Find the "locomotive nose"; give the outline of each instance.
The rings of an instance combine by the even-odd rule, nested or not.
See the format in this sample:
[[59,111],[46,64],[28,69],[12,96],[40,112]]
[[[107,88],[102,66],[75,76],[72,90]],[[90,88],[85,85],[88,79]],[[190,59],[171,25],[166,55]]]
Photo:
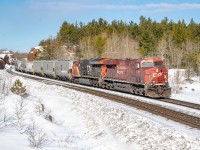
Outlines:
[[164,81],[164,77],[162,73],[160,73],[162,72],[158,73],[158,82],[161,83]]
[[158,83],[162,83],[164,81],[164,77],[162,68],[159,68],[159,66],[156,70],[158,75],[157,76]]
[[160,86],[158,86],[157,89],[157,93],[160,95],[162,95],[164,91],[164,90],[165,89]]

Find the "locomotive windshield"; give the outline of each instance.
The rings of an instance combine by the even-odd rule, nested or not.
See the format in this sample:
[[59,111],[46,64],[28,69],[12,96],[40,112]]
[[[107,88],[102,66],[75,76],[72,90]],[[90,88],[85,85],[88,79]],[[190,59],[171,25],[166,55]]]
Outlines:
[[153,62],[143,62],[142,65],[142,67],[153,67]]
[[163,62],[154,62],[154,66],[163,66]]
[[163,66],[163,62],[143,62],[142,65],[142,67],[148,67],[148,68],[156,66]]

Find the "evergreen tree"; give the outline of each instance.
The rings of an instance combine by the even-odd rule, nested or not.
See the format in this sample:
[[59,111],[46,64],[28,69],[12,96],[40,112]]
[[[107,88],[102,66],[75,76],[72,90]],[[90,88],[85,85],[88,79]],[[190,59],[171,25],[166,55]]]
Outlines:
[[95,52],[96,50],[96,55],[97,57],[101,57],[102,53],[103,53],[106,41],[106,38],[100,37],[102,36],[98,36],[94,38],[92,42],[92,44],[94,48]]
[[18,95],[24,95],[26,92],[26,86],[23,86],[23,83],[18,79],[17,79],[14,84],[12,88],[11,86],[11,89],[10,89],[12,93],[14,93]]
[[179,46],[181,45],[181,43],[185,42],[187,38],[188,34],[187,35],[187,30],[186,25],[184,20],[182,20],[182,23],[179,19],[178,24],[174,24],[173,26],[172,35],[173,33],[173,38],[176,44]]
[[[79,58],[83,57],[87,58],[96,57],[106,56],[105,52],[116,52],[116,48],[118,54],[122,54],[124,51],[131,53],[130,47],[139,53],[143,56],[161,56],[167,61],[168,65],[181,65],[185,68],[187,63],[192,63],[193,68],[198,68],[199,57],[200,49],[200,24],[196,23],[192,18],[188,25],[187,25],[184,20],[180,20],[176,23],[166,17],[159,22],[154,21],[150,18],[146,18],[141,15],[139,24],[135,23],[131,21],[127,23],[121,20],[114,20],[110,23],[109,23],[101,17],[97,20],[93,19],[92,21],[85,24],[81,22],[70,23],[66,21],[63,22],[56,38],[55,39],[49,38],[40,42],[40,45],[44,47],[46,54],[47,52],[46,59],[53,59],[55,53],[61,52],[57,50],[59,50],[62,46],[67,46],[70,48],[74,48],[77,57]],[[186,47],[187,45],[187,41],[190,41],[196,47],[188,51]],[[128,41],[127,43],[121,43],[119,42]],[[177,59],[177,54],[180,59]],[[114,56],[118,57],[117,54]],[[119,55],[122,57],[124,55]]]

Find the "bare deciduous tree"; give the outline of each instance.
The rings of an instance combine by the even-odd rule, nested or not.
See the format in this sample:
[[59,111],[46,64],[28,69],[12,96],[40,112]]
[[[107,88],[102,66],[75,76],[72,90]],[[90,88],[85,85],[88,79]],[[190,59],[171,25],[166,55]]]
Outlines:
[[13,116],[8,113],[7,112],[6,108],[5,107],[5,97],[3,96],[1,96],[3,94],[0,94],[0,126],[0,130],[8,126],[11,126],[13,122]]
[[0,104],[0,130],[4,128],[12,125],[12,123],[13,117],[7,113],[7,111],[3,108],[2,107]]
[[94,49],[93,49],[91,45],[92,45],[92,38],[90,37],[84,37],[84,38],[80,40],[80,49],[82,50],[82,54],[84,58],[91,58],[95,57]]
[[171,83],[173,83],[172,88],[173,92],[175,93],[179,93],[181,89],[180,85],[181,83],[181,75],[179,70],[177,70],[174,74],[173,82]]
[[7,96],[9,92],[11,85],[11,79],[8,79],[4,77],[2,79],[0,76],[0,92],[1,96]]
[[13,125],[16,129],[20,131],[20,133],[23,133],[25,129],[24,119],[24,115],[25,115],[27,111],[25,107],[26,105],[23,98],[21,96],[21,99],[17,101],[16,105],[15,103],[15,109],[14,107],[16,121],[13,123]]
[[158,43],[157,48],[158,55],[163,59],[165,59],[165,57],[167,53],[167,45],[166,36],[163,36]]
[[48,139],[46,133],[40,128],[36,125],[35,121],[32,121],[32,124],[27,127],[26,132],[26,133],[28,136],[29,143],[31,147],[37,148],[41,148],[45,143],[45,141],[46,143]]
[[118,58],[139,58],[140,56],[139,51],[138,53],[139,46],[137,42],[131,38],[130,37],[128,34],[126,34],[119,36],[118,34],[114,33],[113,32],[112,36],[107,39],[107,42],[105,46],[105,54],[104,52],[103,57]]
[[158,43],[157,48],[158,55],[163,59],[165,60],[165,62],[166,66],[174,68],[177,68],[181,66],[182,65],[183,55],[184,57],[183,49],[181,47],[177,47],[173,40],[173,38],[171,34],[167,35],[165,34]]
[[12,123],[12,118],[13,120],[12,116],[8,114],[5,108],[5,96],[8,95],[11,83],[11,79],[7,79],[5,76],[0,76],[0,129],[2,129],[6,127],[11,125]]
[[[101,57],[110,58],[139,58],[140,56],[139,51],[138,53],[139,46],[137,42],[131,38],[128,34],[124,34],[120,36],[116,33],[114,33],[110,36],[108,37],[105,33],[101,35],[100,36],[106,39],[106,41],[104,49],[102,54]],[[85,37],[81,40],[80,41],[80,47],[83,58],[95,58],[99,55],[96,54],[95,48],[92,46],[93,38],[91,37]]]

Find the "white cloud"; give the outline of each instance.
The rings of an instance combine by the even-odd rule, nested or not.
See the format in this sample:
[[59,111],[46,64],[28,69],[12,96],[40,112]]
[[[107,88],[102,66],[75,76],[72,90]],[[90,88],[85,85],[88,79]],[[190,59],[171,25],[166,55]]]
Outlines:
[[167,12],[171,11],[188,10],[200,10],[200,4],[190,3],[172,4],[166,3],[154,4],[156,3],[141,5],[135,5],[127,4],[129,5],[121,4],[123,5],[107,4],[91,4],[71,2],[66,2],[52,1],[40,2],[36,2],[32,1],[30,6],[33,8],[42,9],[54,10],[63,11],[69,11],[88,10],[97,10],[95,9],[104,10],[137,10],[141,12],[153,12],[151,13],[158,12]]
[[160,4],[147,4],[145,9],[144,10],[144,11],[155,12],[167,12],[172,11],[187,10],[200,10],[200,4],[191,4],[187,3],[179,4],[174,4],[162,3]]

